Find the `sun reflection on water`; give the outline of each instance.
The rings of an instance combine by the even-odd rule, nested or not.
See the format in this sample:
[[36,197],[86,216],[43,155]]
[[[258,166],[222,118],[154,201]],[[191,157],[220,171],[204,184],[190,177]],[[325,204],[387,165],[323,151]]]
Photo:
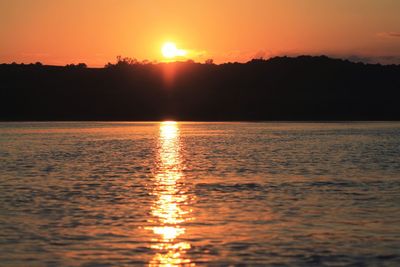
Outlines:
[[188,242],[179,242],[177,238],[185,233],[185,228],[182,224],[191,219],[189,215],[190,211],[188,207],[189,197],[185,189],[183,179],[183,165],[181,155],[181,147],[179,126],[176,122],[170,121],[160,123],[160,132],[158,146],[158,155],[157,168],[153,193],[157,197],[151,208],[152,219],[149,221],[154,225],[150,228],[156,237],[151,241],[155,243],[150,247],[157,251],[155,255],[150,262],[148,266],[194,266],[190,259],[186,258],[186,253],[191,247]]

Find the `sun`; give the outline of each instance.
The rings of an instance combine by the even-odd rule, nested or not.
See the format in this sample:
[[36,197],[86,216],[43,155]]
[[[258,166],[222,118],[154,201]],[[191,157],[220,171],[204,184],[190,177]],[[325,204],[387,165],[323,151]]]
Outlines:
[[187,53],[187,51],[182,49],[178,49],[174,42],[167,42],[165,43],[164,43],[161,50],[162,54],[165,58],[171,59],[177,57],[182,57],[186,55]]

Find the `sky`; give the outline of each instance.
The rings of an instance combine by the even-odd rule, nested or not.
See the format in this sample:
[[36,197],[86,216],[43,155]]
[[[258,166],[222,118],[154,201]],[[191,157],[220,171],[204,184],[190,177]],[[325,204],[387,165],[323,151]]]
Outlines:
[[59,65],[84,62],[91,66],[102,66],[108,62],[115,62],[116,56],[132,57],[140,60],[161,61],[165,60],[161,52],[162,45],[166,42],[174,42],[177,48],[187,51],[183,59],[191,59],[200,62],[213,58],[216,63],[229,62],[245,62],[254,58],[265,58],[284,55],[294,56],[302,54],[317,55],[323,54],[335,57],[348,58],[357,61],[400,64],[400,0],[213,0],[35,0],[0,0],[0,62],[30,63],[39,61],[46,64]]

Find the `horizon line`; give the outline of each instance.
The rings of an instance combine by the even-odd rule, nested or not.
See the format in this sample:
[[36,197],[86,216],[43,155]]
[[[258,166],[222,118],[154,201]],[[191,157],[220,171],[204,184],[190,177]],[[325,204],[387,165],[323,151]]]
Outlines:
[[[85,68],[98,69],[107,68],[107,66],[116,66],[120,63],[127,65],[133,66],[138,65],[160,65],[165,64],[188,63],[206,65],[216,65],[216,66],[228,64],[247,64],[256,61],[268,61],[279,58],[296,59],[304,57],[309,58],[325,58],[335,60],[341,60],[345,62],[349,62],[357,64],[360,63],[366,65],[399,66],[400,62],[398,63],[388,63],[368,61],[369,58],[355,56],[345,57],[337,56],[333,56],[326,54],[307,54],[291,55],[285,54],[276,56],[255,58],[245,61],[228,61],[220,63],[215,63],[212,58],[204,60],[203,62],[197,61],[189,58],[180,60],[168,61],[146,60],[148,59],[139,60],[133,57],[124,57],[118,56],[116,57],[117,61],[114,63],[108,62],[102,65],[89,65],[85,62],[71,63],[67,63],[63,65],[51,64],[44,63],[40,61],[25,63],[27,62],[18,62],[14,61],[10,62],[0,62],[0,65],[7,65],[30,66],[34,65],[46,67],[78,67],[83,64]],[[389,58],[396,57],[398,56],[380,56],[372,58]]]

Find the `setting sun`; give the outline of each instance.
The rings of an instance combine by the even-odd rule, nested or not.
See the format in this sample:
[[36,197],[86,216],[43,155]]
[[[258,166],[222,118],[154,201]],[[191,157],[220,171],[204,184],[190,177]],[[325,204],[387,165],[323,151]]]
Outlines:
[[166,42],[162,47],[161,51],[164,57],[170,59],[177,57],[182,57],[186,55],[187,53],[187,51],[180,49],[177,48],[174,42]]

